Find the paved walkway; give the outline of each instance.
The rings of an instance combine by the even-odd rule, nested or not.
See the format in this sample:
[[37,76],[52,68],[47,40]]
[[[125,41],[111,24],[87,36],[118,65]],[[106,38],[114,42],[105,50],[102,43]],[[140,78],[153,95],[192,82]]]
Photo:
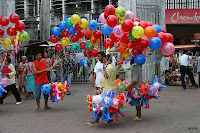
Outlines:
[[[122,110],[126,114],[126,118],[120,118],[119,121],[111,125],[106,124],[101,120],[99,124],[92,126],[85,125],[90,119],[91,121],[92,113],[87,110],[87,105],[85,101],[88,94],[93,94],[93,89],[90,84],[72,84],[72,95],[65,97],[64,101],[60,101],[57,103],[48,103],[54,110],[43,110],[40,112],[36,112],[36,105],[35,100],[23,100],[23,103],[20,105],[14,105],[15,101],[12,95],[5,99],[5,105],[1,105],[0,108],[3,112],[0,112],[0,133],[193,133],[200,132],[200,89],[190,89],[184,90],[180,87],[170,87],[162,91],[158,100],[154,99],[150,101],[150,109],[143,109],[142,111],[143,121],[132,121],[131,116],[136,114],[135,107],[129,107]],[[41,101],[42,107],[44,104],[44,100]]]

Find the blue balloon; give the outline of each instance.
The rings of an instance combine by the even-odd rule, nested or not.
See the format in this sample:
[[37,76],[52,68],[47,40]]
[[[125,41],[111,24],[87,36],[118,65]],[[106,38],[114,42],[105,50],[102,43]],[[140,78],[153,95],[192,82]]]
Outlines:
[[68,32],[72,35],[76,33],[75,26],[73,24],[73,26],[68,28]]
[[55,36],[59,36],[60,34],[60,29],[57,27],[53,27],[52,30],[51,30],[53,35]]
[[41,90],[43,93],[44,94],[50,94],[52,89],[50,85],[48,84],[44,84],[43,86],[42,84]]
[[[84,66],[85,62],[85,59],[87,58],[82,58],[80,61],[81,66]],[[89,60],[87,60],[87,66],[89,64]]]
[[162,43],[163,42],[159,39],[161,38],[155,37],[154,37],[150,39],[149,47],[153,50],[156,50],[160,48]]
[[105,24],[101,27],[101,31],[103,35],[108,35],[112,32],[112,28],[110,27],[106,24]]
[[82,52],[82,48],[80,46],[79,51],[80,52]]
[[67,26],[65,21],[61,21],[59,24],[59,28],[62,30],[64,30],[68,28],[68,26]]
[[136,63],[138,65],[143,65],[145,63],[146,59],[146,58],[143,54],[139,54],[137,55],[136,55],[134,59],[134,63]]
[[92,30],[96,30],[98,27],[98,22],[95,20],[91,20],[88,24],[89,29]]
[[159,34],[157,33],[162,32],[162,28],[158,25],[153,25],[152,28],[153,26],[156,30],[156,34]]

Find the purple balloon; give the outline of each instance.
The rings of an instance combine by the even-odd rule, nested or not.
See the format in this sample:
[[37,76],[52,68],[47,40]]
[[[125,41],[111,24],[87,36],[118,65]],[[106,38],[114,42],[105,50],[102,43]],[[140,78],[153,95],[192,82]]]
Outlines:
[[132,20],[134,17],[134,15],[132,11],[126,11],[126,14],[124,18],[126,20]]
[[104,13],[101,13],[99,17],[100,22],[106,24],[107,22],[104,16]]
[[122,37],[124,33],[124,32],[121,27],[122,26],[118,25],[114,27],[113,32],[116,37]]
[[155,86],[153,85],[149,85],[151,86],[148,86],[147,90],[147,94],[150,96],[152,96],[157,93],[157,90]]

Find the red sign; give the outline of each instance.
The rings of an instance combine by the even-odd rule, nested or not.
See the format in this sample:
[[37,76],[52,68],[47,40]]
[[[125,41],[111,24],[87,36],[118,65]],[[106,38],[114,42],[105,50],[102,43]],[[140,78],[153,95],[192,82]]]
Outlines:
[[200,39],[200,33],[194,33],[194,39]]
[[200,9],[166,9],[165,12],[165,20],[166,24],[200,24]]

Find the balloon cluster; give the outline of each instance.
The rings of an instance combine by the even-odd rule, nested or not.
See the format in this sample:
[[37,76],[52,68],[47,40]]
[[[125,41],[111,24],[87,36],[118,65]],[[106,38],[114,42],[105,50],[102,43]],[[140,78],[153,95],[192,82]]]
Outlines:
[[89,63],[89,60],[86,58],[82,58],[80,61],[81,66],[78,74],[78,76],[79,78],[83,70],[83,67],[87,67]]
[[12,55],[11,53],[11,58],[13,58],[15,53],[17,54],[22,43],[22,41],[27,41],[29,38],[29,34],[25,31],[23,31],[25,27],[25,24],[21,21],[19,21],[19,15],[15,13],[13,13],[13,15],[12,13],[8,19],[6,16],[1,17],[0,20],[0,25],[3,26],[7,26],[9,23],[10,22],[14,24],[15,24],[15,26],[11,26],[7,29],[7,33],[10,37],[11,38],[6,38],[2,39],[2,38],[4,34],[4,31],[1,27],[0,30],[0,44],[6,49],[10,49],[11,44],[13,46]]
[[2,93],[6,93],[8,92],[4,89],[8,84],[8,80],[5,78],[1,78],[0,81],[0,97],[4,94]]
[[67,81],[65,81],[62,85],[61,81],[60,83],[55,82],[57,83],[44,84],[41,88],[41,92],[42,90],[43,94],[50,94],[51,98],[48,100],[51,100],[51,102],[59,102],[57,101],[61,99],[62,100],[63,100],[66,92],[71,88],[67,87]]

